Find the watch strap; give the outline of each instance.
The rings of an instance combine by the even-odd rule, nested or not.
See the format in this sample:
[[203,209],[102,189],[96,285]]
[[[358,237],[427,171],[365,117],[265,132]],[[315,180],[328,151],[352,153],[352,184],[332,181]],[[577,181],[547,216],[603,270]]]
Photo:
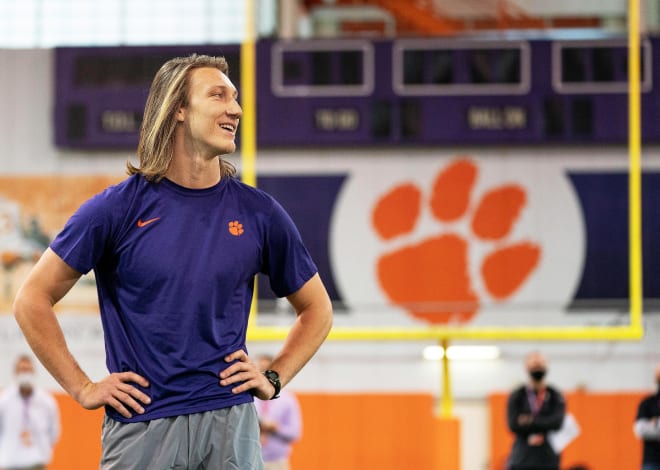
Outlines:
[[276,371],[270,369],[263,372],[264,375],[275,389],[273,396],[269,399],[271,400],[279,398],[279,394],[281,390],[281,383],[279,375]]

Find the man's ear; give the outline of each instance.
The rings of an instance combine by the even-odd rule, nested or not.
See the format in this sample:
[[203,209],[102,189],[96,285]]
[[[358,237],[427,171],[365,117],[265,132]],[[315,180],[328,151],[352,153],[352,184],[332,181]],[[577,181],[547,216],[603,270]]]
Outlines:
[[179,122],[181,122],[185,121],[186,114],[186,110],[184,107],[180,107],[175,116],[176,120]]

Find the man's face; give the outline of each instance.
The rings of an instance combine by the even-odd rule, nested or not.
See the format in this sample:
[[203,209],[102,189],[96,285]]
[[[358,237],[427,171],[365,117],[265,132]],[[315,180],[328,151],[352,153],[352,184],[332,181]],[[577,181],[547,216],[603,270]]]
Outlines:
[[531,353],[526,359],[525,363],[527,371],[530,375],[537,373],[544,372],[540,375],[541,380],[545,374],[547,370],[547,366],[545,358],[542,354],[538,353]]
[[227,76],[218,69],[209,67],[196,68],[190,73],[188,105],[180,109],[177,115],[177,120],[185,126],[184,146],[188,152],[212,157],[232,153],[236,150],[235,137],[242,110],[237,101],[238,94],[236,88]]
[[17,375],[24,373],[30,374],[34,374],[34,367],[31,361],[25,359],[21,359],[16,363],[15,370],[15,375],[19,376]]
[[546,362],[545,358],[542,354],[538,353],[531,353],[526,359],[525,363],[527,370],[542,369],[540,368],[546,369]]
[[29,359],[22,358],[17,361],[15,368],[15,373],[16,381],[22,394],[23,393],[31,394],[34,387],[35,379],[35,372],[33,363]]

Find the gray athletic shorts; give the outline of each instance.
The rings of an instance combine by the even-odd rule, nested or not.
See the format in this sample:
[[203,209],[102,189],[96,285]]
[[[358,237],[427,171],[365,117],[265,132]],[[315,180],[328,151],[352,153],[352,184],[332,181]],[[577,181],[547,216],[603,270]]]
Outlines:
[[222,409],[201,413],[134,423],[121,423],[105,416],[102,431],[102,447],[101,470],[264,470],[259,437],[258,417],[253,402]]

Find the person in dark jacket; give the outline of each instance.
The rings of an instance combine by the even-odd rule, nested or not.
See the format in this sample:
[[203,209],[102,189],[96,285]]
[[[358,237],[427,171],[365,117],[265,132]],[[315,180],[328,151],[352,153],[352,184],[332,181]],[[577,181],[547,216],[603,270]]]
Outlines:
[[532,352],[526,357],[525,365],[529,378],[529,382],[513,390],[508,399],[507,408],[507,422],[509,428],[515,437],[508,463],[509,470],[559,470],[560,455],[554,450],[548,438],[549,433],[560,429],[564,419],[566,407],[563,395],[555,388],[546,384],[545,377],[547,373],[547,362],[545,356],[539,352]]
[[648,395],[640,402],[634,426],[634,433],[643,443],[643,451],[642,470],[660,470],[660,363],[655,368],[655,377],[658,389],[655,393]]

